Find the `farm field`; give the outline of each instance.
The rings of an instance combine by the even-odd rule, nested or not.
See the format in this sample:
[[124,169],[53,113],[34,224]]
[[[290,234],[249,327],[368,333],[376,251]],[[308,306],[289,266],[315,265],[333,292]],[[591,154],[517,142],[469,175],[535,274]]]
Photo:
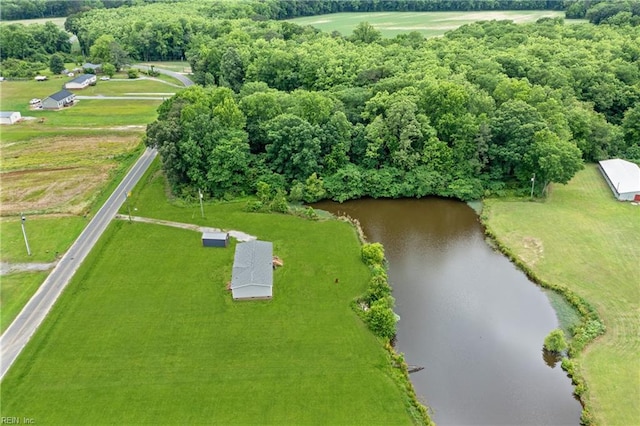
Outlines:
[[569,287],[596,307],[607,328],[606,333],[590,345],[578,359],[589,388],[586,398],[598,425],[631,425],[640,422],[640,408],[637,403],[640,398],[640,360],[637,355],[640,348],[640,322],[638,318],[638,307],[640,303],[640,289],[638,285],[638,260],[640,256],[640,207],[616,201],[596,166],[590,165],[565,186],[555,186],[549,199],[540,203],[492,199],[487,201],[488,224],[502,242],[506,243],[541,279]]
[[191,221],[193,207],[166,203],[164,180],[154,167],[133,193],[132,204],[142,216],[152,212],[157,216],[241,230],[274,243],[274,252],[284,260],[284,266],[275,271],[273,301],[234,302],[225,287],[230,278],[235,242],[227,249],[203,248],[197,232],[149,224],[115,221],[109,228],[3,382],[1,416],[30,416],[40,423],[114,423],[191,424],[196,423],[249,424],[412,424],[403,389],[393,378],[394,373],[384,348],[350,308],[350,301],[365,290],[370,273],[360,259],[358,240],[352,227],[342,221],[310,221],[293,216],[243,212],[243,202],[206,205],[206,220],[198,215]]
[[364,21],[368,22],[374,27],[381,32],[383,37],[391,37],[412,31],[417,31],[426,37],[441,36],[446,32],[457,28],[463,25],[482,20],[511,20],[517,23],[533,22],[543,17],[564,17],[564,12],[556,11],[474,11],[470,12],[383,12],[361,13],[342,13],[311,16],[287,20],[300,25],[310,25],[326,32],[338,31],[345,36],[350,35],[355,27],[360,23]]
[[0,20],[0,24],[21,24],[25,25],[38,24],[44,24],[47,22],[51,22],[60,28],[64,29],[64,24],[67,18],[65,17],[57,17],[55,18],[28,19],[20,20],[14,20],[8,21],[4,20]]
[[[108,194],[114,182],[118,180],[133,162],[142,148],[141,140],[146,124],[154,120],[161,100],[81,100],[75,106],[59,111],[29,111],[28,103],[31,98],[44,98],[60,89],[71,78],[64,76],[51,76],[48,81],[5,81],[1,83],[0,102],[2,109],[20,111],[23,117],[34,117],[10,126],[1,126],[0,177],[3,183],[0,198],[0,262],[13,264],[30,262],[49,263],[56,261],[56,252],[61,256],[85,226],[92,212]],[[47,275],[42,272],[25,272],[3,273],[1,277],[3,293],[0,304],[2,312],[2,330],[6,327],[36,290]],[[136,93],[174,93],[180,89],[157,80],[99,81],[95,87],[74,93],[80,95],[129,96]],[[33,256],[27,255],[20,225],[19,213],[27,215],[26,227]]]

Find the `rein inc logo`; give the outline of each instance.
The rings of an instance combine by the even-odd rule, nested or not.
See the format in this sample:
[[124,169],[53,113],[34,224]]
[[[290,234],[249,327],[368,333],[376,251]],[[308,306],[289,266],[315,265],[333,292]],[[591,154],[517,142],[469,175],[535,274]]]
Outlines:
[[0,424],[12,425],[25,424],[35,424],[35,419],[27,417],[18,417],[2,416],[4,417],[0,417]]

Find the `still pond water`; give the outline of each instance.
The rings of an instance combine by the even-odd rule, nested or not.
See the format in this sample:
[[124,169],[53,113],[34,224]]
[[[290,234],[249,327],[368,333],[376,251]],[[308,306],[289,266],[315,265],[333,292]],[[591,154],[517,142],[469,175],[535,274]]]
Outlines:
[[557,318],[544,292],[532,283],[503,256],[490,248],[486,242],[476,213],[464,203],[435,199],[380,200],[365,199],[343,203],[319,202],[313,207],[337,214],[346,214],[359,220],[369,242],[382,242],[389,265],[389,278],[396,301],[396,311],[401,317],[398,327],[396,350],[404,353],[407,364],[425,367],[410,376],[419,397],[433,410],[432,417],[438,425],[578,425],[581,409],[580,403],[573,398],[570,380],[557,364],[553,369],[543,359],[542,346],[546,335],[558,325]]

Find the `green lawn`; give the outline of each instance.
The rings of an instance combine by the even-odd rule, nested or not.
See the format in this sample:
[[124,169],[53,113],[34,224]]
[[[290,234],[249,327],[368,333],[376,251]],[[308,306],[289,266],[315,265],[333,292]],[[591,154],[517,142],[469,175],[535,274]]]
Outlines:
[[427,37],[440,36],[446,32],[457,28],[465,24],[483,20],[512,20],[518,23],[533,22],[542,17],[564,17],[564,11],[484,11],[462,12],[385,12],[363,13],[342,13],[312,16],[287,20],[300,25],[311,25],[325,32],[338,31],[344,35],[350,35],[355,27],[360,23],[364,21],[368,22],[381,32],[384,37],[394,37],[399,34],[416,31]]
[[19,272],[0,277],[1,282],[0,289],[0,333],[4,332],[26,303],[33,295],[47,276],[49,272]]
[[488,224],[501,240],[526,262],[539,277],[549,282],[566,285],[596,307],[607,328],[606,334],[590,345],[578,360],[590,390],[585,398],[599,425],[631,425],[640,423],[640,357],[640,321],[638,315],[640,303],[639,269],[640,249],[640,206],[616,201],[595,165],[589,165],[586,169],[578,173],[567,186],[554,186],[551,196],[544,202],[513,201],[492,199],[487,201]]
[[[350,308],[348,302],[365,290],[369,273],[359,258],[359,245],[353,228],[340,221],[314,222],[291,216],[243,213],[243,203],[207,204],[205,222],[210,226],[221,226],[242,230],[274,243],[274,253],[282,258],[285,266],[275,271],[273,301],[233,302],[225,286],[230,279],[234,245],[226,249],[201,248],[200,233],[155,225],[117,221],[111,225],[2,383],[2,416],[28,416],[43,424],[93,424],[116,423],[180,424],[206,423],[238,424],[412,424],[402,387],[393,379],[387,353]],[[143,181],[144,189],[134,191],[133,203],[141,215],[155,210],[145,201],[164,199],[164,187],[155,167]],[[160,203],[156,214],[189,222],[193,208]]]

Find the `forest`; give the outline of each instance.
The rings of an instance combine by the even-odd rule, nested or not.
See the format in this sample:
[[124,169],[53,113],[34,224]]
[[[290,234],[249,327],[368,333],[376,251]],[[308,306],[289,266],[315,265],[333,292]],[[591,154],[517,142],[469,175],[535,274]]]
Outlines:
[[[327,33],[272,18],[327,12],[326,8],[398,8],[403,2],[367,1],[335,2],[287,2],[267,0],[240,2],[161,2],[139,6],[89,10],[69,17],[64,28],[77,35],[84,53],[104,62],[114,62],[124,54],[137,61],[188,59],[198,86],[183,91],[161,104],[158,119],[147,127],[146,143],[159,149],[166,174],[175,193],[188,198],[201,190],[211,197],[226,198],[253,193],[265,187],[294,201],[312,202],[326,197],[341,201],[362,197],[418,197],[436,195],[469,200],[487,196],[529,192],[533,180],[536,195],[544,195],[551,183],[566,183],[585,163],[615,156],[640,161],[640,27],[638,2],[562,2],[562,7],[598,24],[567,24],[561,19],[544,18],[533,24],[520,25],[507,21],[478,22],[447,33],[443,38],[426,39],[411,32],[387,40],[370,24],[363,22],[349,35]],[[405,2],[413,8],[445,7],[448,1]],[[540,7],[559,7],[559,2],[522,2]],[[489,3],[468,1],[469,8],[476,6]],[[498,9],[507,3],[498,1],[491,4]]]

